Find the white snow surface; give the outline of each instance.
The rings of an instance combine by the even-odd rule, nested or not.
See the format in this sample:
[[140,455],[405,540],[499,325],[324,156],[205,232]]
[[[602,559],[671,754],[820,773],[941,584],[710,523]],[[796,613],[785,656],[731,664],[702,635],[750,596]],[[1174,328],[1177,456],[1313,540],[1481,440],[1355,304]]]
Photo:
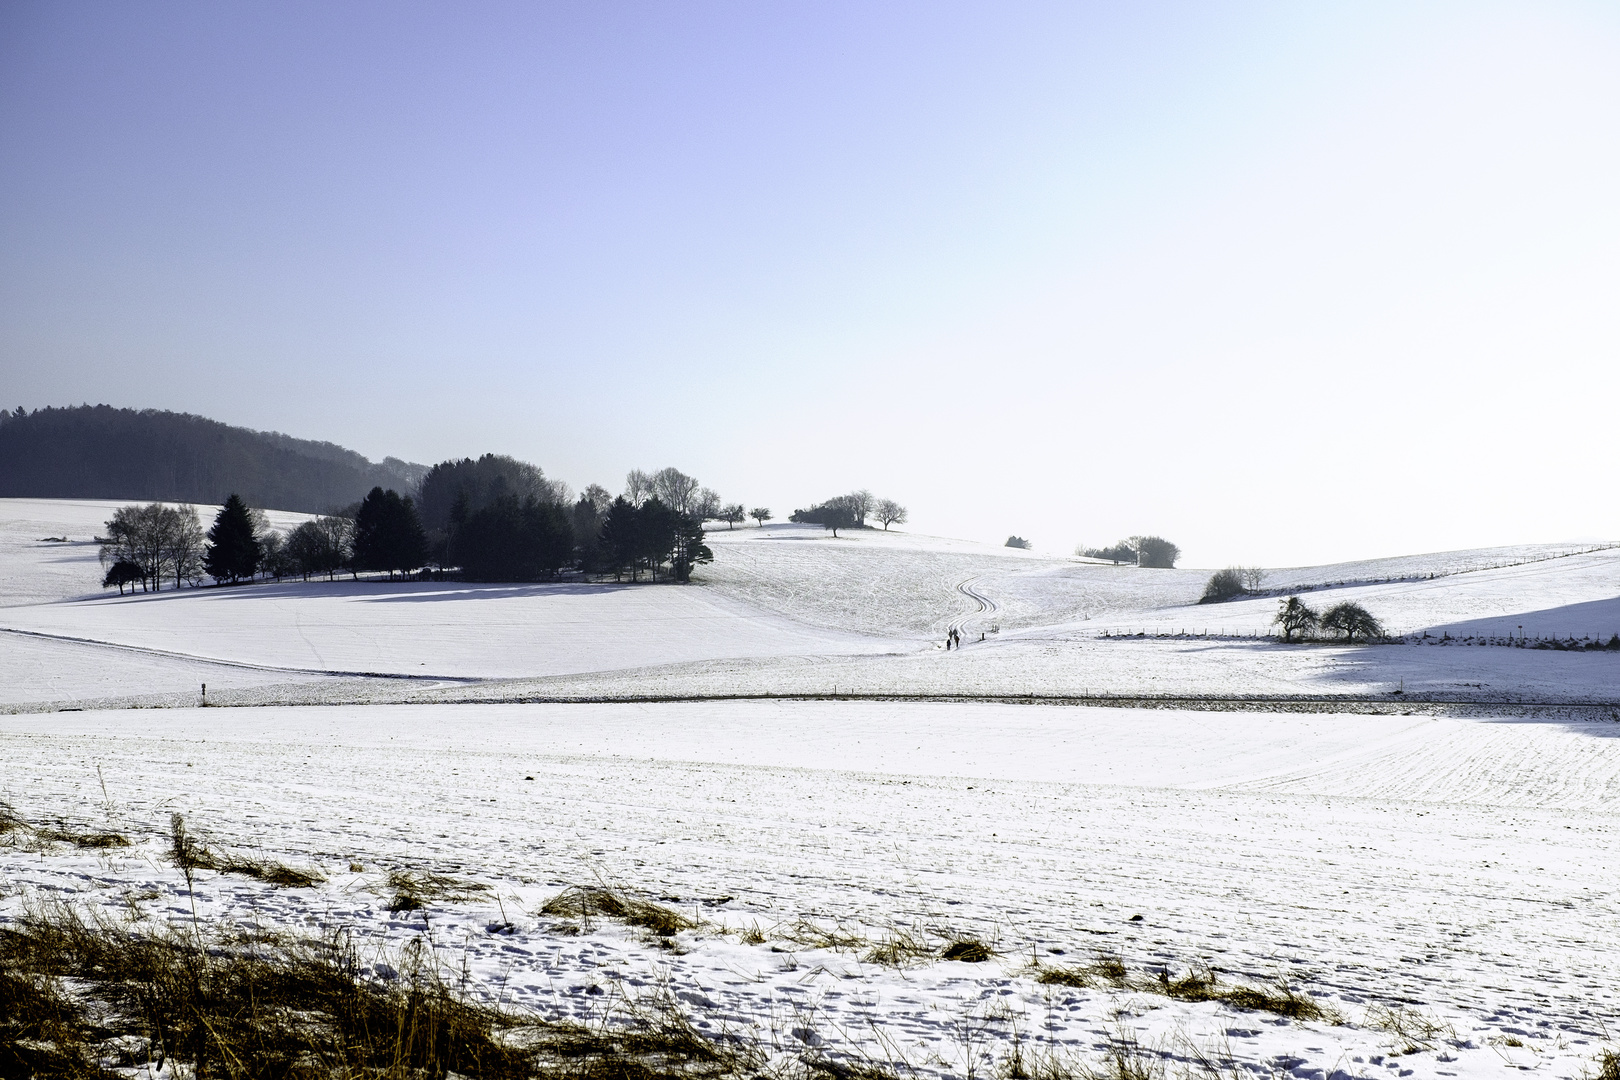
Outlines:
[[[1620,725],[1459,721],[1423,716],[1211,714],[1009,705],[736,702],[679,704],[171,710],[12,717],[0,721],[5,799],[26,819],[125,830],[137,845],[101,854],[0,847],[1,914],[62,899],[159,921],[191,918],[184,880],[165,860],[167,814],[178,809],[208,844],[322,869],[326,884],[288,891],[203,871],[195,900],[206,921],[355,933],[382,965],[413,937],[428,935],[446,969],[517,1010],[597,1020],[623,999],[661,995],[708,1028],[757,1038],[785,1057],[808,1050],[933,1077],[991,1073],[1017,1040],[1091,1064],[1122,1036],[1184,1065],[1195,1051],[1236,1062],[1241,1072],[1302,1077],[1496,1077],[1504,1068],[1577,1078],[1620,1028],[1620,840],[1611,810],[1620,794]],[[1345,1023],[1306,1022],[1138,992],[1039,985],[1030,966],[1080,962],[1115,953],[1138,975],[1208,962],[1229,983],[1284,981],[1336,1010]],[[565,886],[600,882],[649,896],[702,921],[666,947],[609,920],[580,929],[539,910]],[[973,936],[997,949],[988,964],[921,959],[896,967],[804,943],[804,921],[878,940],[900,929],[942,943]],[[403,869],[454,875],[490,891],[412,914],[388,912],[387,872]],[[1437,1027],[1421,1047],[1379,1028],[1376,1007],[1403,1010]],[[748,945],[739,932],[758,926],[767,941]]]
[[[343,926],[370,944],[379,965],[425,934],[448,970],[469,972],[473,991],[538,1014],[599,1018],[631,997],[663,997],[709,1027],[757,1038],[781,1058],[811,1052],[927,1076],[990,1075],[1017,1042],[1094,1064],[1123,1038],[1172,1060],[1171,1080],[1199,1053],[1260,1077],[1486,1077],[1505,1069],[1579,1078],[1620,1032],[1620,856],[1612,814],[1620,794],[1620,654],[1462,645],[1284,646],[1263,638],[1278,596],[1197,606],[1208,571],[1134,569],[937,538],[782,526],[711,533],[716,558],[693,587],[317,582],[105,596],[92,538],[119,503],[0,499],[0,713],[0,797],[27,821],[125,831],[134,847],[91,854],[57,844],[0,843],[0,920],[56,900],[166,920],[190,917],[192,896],[166,856],[168,813],[179,810],[209,844],[323,870],[324,885],[287,891],[204,871],[195,898],[202,918],[315,933]],[[1620,628],[1620,552],[1543,544],[1273,572],[1267,586],[1300,588],[1314,606],[1355,598],[1394,629],[1469,640],[1515,634],[1604,637]],[[457,699],[818,695],[863,694],[1358,697],[1390,714],[1217,712],[1000,704],[750,700],[601,704],[457,704]],[[1086,962],[1100,951],[1120,955],[1135,975],[1208,963],[1229,983],[1285,981],[1337,1010],[1345,1024],[1303,1022],[1135,991],[1039,985],[1031,966]],[[581,928],[539,912],[563,887],[600,881],[655,899],[701,920],[668,948],[609,920]],[[968,935],[996,948],[992,962],[868,963],[863,949],[807,945],[806,922],[879,941],[905,931],[937,945]],[[432,902],[424,915],[386,911],[392,870],[454,874],[489,891]],[[1489,703],[1587,703],[1561,720],[1515,720]],[[1486,702],[1467,720],[1399,703],[1427,694]],[[1377,1007],[1433,1024],[1418,1044],[1379,1028]],[[1227,633],[1226,639],[1106,637],[1134,629]],[[210,700],[262,703],[261,708],[185,708],[206,681]],[[948,627],[963,631],[966,648],[942,648]]]

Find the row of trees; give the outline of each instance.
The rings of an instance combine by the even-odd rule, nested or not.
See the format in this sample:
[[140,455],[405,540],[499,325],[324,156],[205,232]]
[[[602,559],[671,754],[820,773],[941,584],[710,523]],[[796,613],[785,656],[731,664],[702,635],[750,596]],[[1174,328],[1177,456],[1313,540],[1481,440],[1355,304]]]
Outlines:
[[312,518],[284,533],[271,529],[264,511],[250,508],[236,493],[229,496],[205,535],[195,506],[122,506],[108,522],[100,553],[105,572],[102,586],[158,591],[165,581],[198,586],[208,577],[223,585],[250,581],[261,575],[283,577],[325,575],[330,581],[338,572],[401,571],[422,567],[423,533],[411,500],[378,486],[351,511]]
[[1360,604],[1353,602],[1341,602],[1320,613],[1311,608],[1296,596],[1291,596],[1281,602],[1272,624],[1280,626],[1285,641],[1291,641],[1297,632],[1303,639],[1320,630],[1343,635],[1347,642],[1353,643],[1358,636],[1365,640],[1384,635],[1382,624]]
[[1176,544],[1157,536],[1134,536],[1120,541],[1112,547],[1092,548],[1081,545],[1076,548],[1075,554],[1084,557],[1107,560],[1117,564],[1126,563],[1149,568],[1172,569],[1182,553]]
[[834,497],[805,509],[797,509],[790,517],[791,522],[817,524],[832,531],[835,537],[839,529],[869,528],[866,518],[871,517],[881,524],[886,532],[891,524],[904,524],[909,516],[906,508],[892,499],[874,497],[869,490],[862,490]]
[[177,588],[183,583],[197,585],[205,572],[205,539],[196,508],[191,506],[154,505],[121,507],[107,523],[107,535],[102,538],[101,558],[105,571],[103,587],[117,586],[122,594],[125,587],[138,585],[145,591],[158,591],[167,579]]
[[[340,571],[408,574],[430,566],[478,581],[531,581],[548,579],[569,568],[636,580],[688,580],[694,567],[713,559],[704,539],[704,521],[725,520],[730,528],[750,517],[761,525],[774,518],[770,508],[721,503],[718,494],[676,468],[629,472],[621,496],[591,484],[576,498],[565,483],[547,479],[538,467],[501,455],[444,462],[427,471],[413,497],[377,485],[355,505],[302,523],[283,533],[270,528],[266,516],[232,493],[205,536],[195,508],[159,505],[122,507],[110,521],[102,552],[106,586],[159,588],[164,580],[197,585],[207,576],[225,585],[267,576],[335,577]],[[795,513],[794,520],[814,520],[833,529],[865,526],[869,516],[887,526],[906,521],[906,508],[862,490]]]

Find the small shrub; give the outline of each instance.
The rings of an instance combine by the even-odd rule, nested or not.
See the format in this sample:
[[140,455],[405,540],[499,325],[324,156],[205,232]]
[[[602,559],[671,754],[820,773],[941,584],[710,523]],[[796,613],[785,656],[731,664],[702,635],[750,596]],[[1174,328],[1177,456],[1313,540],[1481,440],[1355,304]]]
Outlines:
[[1231,567],[1218,571],[1209,579],[1199,603],[1203,604],[1223,602],[1245,594],[1244,574],[1240,568]]

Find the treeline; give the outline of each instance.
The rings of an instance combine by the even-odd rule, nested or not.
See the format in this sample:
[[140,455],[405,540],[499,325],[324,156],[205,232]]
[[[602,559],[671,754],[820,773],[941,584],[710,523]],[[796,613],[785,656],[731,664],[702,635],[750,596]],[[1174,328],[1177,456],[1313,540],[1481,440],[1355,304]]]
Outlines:
[[[688,581],[694,567],[713,560],[704,538],[703,521],[726,511],[715,493],[678,469],[629,473],[624,493],[616,497],[594,484],[575,500],[565,483],[547,480],[537,467],[502,455],[442,463],[429,472],[415,496],[376,486],[357,504],[280,531],[270,528],[266,514],[232,493],[205,536],[195,506],[123,506],[108,523],[101,551],[105,587],[159,589],[165,585],[235,584],[262,578],[358,576],[362,572],[396,575],[451,574],[473,581],[543,581],[568,572],[614,576],[617,580]],[[755,508],[762,522],[771,516],[767,508]]]
[[1095,548],[1079,545],[1075,550],[1075,554],[1084,557],[1111,561],[1116,564],[1129,564],[1149,568],[1173,568],[1181,553],[1179,546],[1158,536],[1135,536],[1120,541],[1111,547]]
[[906,508],[891,499],[875,498],[870,491],[863,489],[858,491],[832,498],[805,509],[795,509],[789,520],[796,523],[818,524],[832,531],[835,537],[840,528],[847,529],[870,528],[866,518],[871,517],[882,525],[885,531],[893,524],[905,524],[908,516]]
[[238,493],[248,504],[314,514],[353,504],[375,486],[411,492],[427,472],[425,467],[390,457],[377,464],[342,446],[231,426],[191,414],[84,405],[64,408],[0,410],[0,497],[115,499],[220,505],[230,493]]

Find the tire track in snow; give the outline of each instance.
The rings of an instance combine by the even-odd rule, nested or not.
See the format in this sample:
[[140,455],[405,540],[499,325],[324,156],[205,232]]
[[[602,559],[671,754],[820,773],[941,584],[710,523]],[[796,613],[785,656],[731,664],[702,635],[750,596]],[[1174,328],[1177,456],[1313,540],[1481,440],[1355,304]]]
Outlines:
[[982,579],[982,575],[964,580],[956,585],[956,591],[976,603],[975,609],[952,618],[947,624],[947,632],[953,630],[965,636],[967,626],[971,621],[983,618],[989,618],[999,615],[1003,609],[1000,603],[979,589],[978,584]]
[[452,676],[325,669],[271,665],[217,658],[177,651],[130,645],[77,636],[19,629],[10,627],[0,627],[0,633],[70,643],[131,653],[237,669],[283,674],[353,678],[369,678],[441,683],[472,684],[488,681],[484,679]]

